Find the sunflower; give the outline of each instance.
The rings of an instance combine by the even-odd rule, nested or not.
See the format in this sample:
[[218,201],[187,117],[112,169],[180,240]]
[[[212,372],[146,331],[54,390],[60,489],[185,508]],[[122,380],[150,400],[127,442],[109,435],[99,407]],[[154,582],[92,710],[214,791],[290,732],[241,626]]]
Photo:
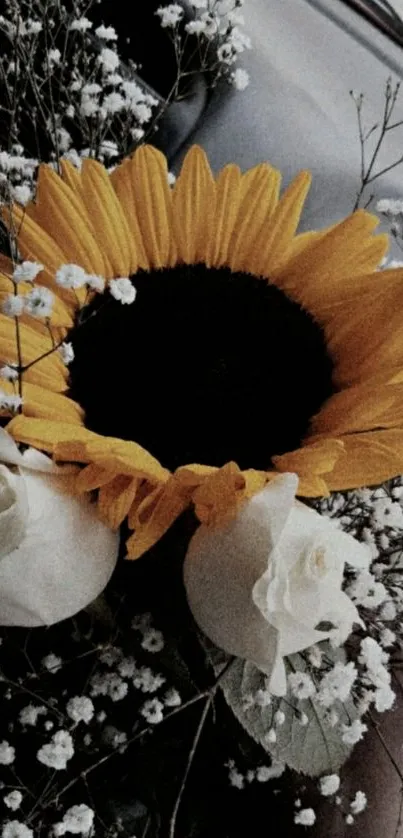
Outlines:
[[[403,270],[377,270],[389,243],[386,235],[373,235],[378,220],[362,209],[324,231],[296,234],[310,182],[310,174],[302,171],[280,197],[280,172],[264,163],[244,173],[231,163],[214,178],[203,150],[196,146],[189,151],[173,189],[169,186],[166,158],[154,148],[143,145],[110,174],[96,161],[84,160],[81,172],[62,160],[60,175],[47,165],[40,166],[36,200],[24,209],[16,205],[2,217],[17,233],[19,254],[44,266],[35,282],[54,291],[55,303],[47,324],[27,315],[18,318],[19,355],[14,319],[0,315],[0,358],[6,365],[22,359],[22,410],[6,426],[16,441],[50,452],[58,462],[70,464],[69,489],[76,494],[96,492],[100,517],[115,529],[126,519],[132,533],[127,543],[128,557],[137,558],[158,540],[182,511],[192,504],[200,521],[213,525],[231,515],[241,501],[257,492],[278,472],[297,472],[300,497],[324,496],[331,491],[377,484],[403,472]],[[107,293],[93,296],[57,286],[54,274],[65,264],[76,264],[93,276],[130,279],[138,294],[133,305],[124,307]],[[76,357],[69,372],[53,346],[70,334]],[[11,262],[4,256],[1,263],[0,297],[10,293]],[[28,293],[31,286],[20,283],[20,293]],[[3,384],[12,393],[13,383]]]

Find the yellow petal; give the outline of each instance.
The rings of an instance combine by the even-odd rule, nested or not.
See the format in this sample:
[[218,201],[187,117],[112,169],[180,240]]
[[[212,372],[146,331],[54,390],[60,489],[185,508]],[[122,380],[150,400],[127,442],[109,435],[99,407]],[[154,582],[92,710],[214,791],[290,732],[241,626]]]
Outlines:
[[130,173],[132,181],[132,188],[137,210],[137,218],[149,263],[153,268],[162,268],[174,263],[170,258],[173,253],[173,229],[172,196],[168,181],[168,171],[166,159],[159,151],[151,146],[141,146],[136,152],[131,162]]
[[41,226],[56,243],[64,255],[63,263],[72,263],[80,265],[90,274],[106,275],[106,267],[101,250],[103,243],[95,240],[92,229],[96,215],[96,206],[92,206],[90,217],[82,201],[62,179],[48,165],[41,165],[39,174],[36,201],[27,208],[28,215]]
[[[94,229],[98,246],[106,254],[114,276],[128,277],[136,267],[137,259],[128,223],[120,203],[105,168],[96,161],[87,159],[83,162],[82,172],[83,194],[87,210],[91,217],[92,225]],[[110,278],[112,274],[102,274]],[[100,273],[94,269],[93,273]]]
[[241,188],[241,173],[238,166],[230,164],[219,173],[216,183],[216,211],[214,224],[211,233],[211,238],[207,248],[206,262],[207,266],[219,267],[229,262],[230,256],[229,247],[239,209],[239,200]]
[[343,451],[343,441],[330,439],[324,439],[293,451],[273,457],[273,464],[278,471],[296,473],[299,478],[298,494],[301,496],[312,497],[329,494],[329,476],[333,471],[337,462]]
[[102,520],[113,530],[117,530],[127,516],[134,499],[137,490],[138,480],[130,477],[122,475],[118,475],[109,482],[101,486],[98,496],[98,509]]
[[[22,385],[22,389],[23,405],[22,409],[25,416],[48,420],[56,422],[60,421],[75,424],[82,425],[83,421],[83,411],[77,404],[67,397],[58,393],[52,392],[36,384],[30,383],[23,380]],[[2,389],[10,394],[14,394],[15,390],[13,383],[2,381]]]
[[373,385],[365,383],[342,391],[332,396],[322,407],[318,414],[311,420],[310,431],[306,441],[310,441],[314,436],[332,436],[336,437],[342,434],[364,432],[370,430],[403,427],[403,384],[380,384],[375,389]]
[[281,179],[280,173],[268,164],[260,164],[242,176],[239,197],[239,207],[228,249],[230,260],[229,264],[233,271],[243,271],[250,272],[250,266],[256,250],[257,240],[270,229],[270,221],[278,202]]
[[133,273],[140,269],[149,269],[150,265],[150,261],[146,252],[142,236],[139,225],[136,201],[134,191],[132,174],[134,163],[133,157],[123,161],[113,172],[111,176],[111,183],[119,200],[127,221],[132,242],[132,257],[135,258],[132,269]]
[[388,480],[403,473],[403,429],[397,430],[386,430],[343,436],[343,450],[327,480],[330,490],[334,491],[374,485],[379,485]]
[[287,188],[272,215],[266,231],[263,227],[256,243],[254,252],[251,256],[250,272],[256,275],[262,275],[270,279],[278,267],[285,262],[288,249],[291,245],[299,223],[304,203],[311,184],[311,176],[309,172],[302,171]]
[[215,183],[205,152],[199,146],[193,146],[187,154],[174,187],[172,196],[173,204],[173,219],[175,238],[178,248],[178,255],[179,261],[189,264],[194,264],[205,260],[212,225],[214,221],[216,196]]
[[333,299],[338,283],[343,287],[345,278],[362,275],[373,271],[379,264],[388,246],[388,237],[383,235],[375,237],[371,235],[379,222],[375,217],[363,210],[359,210],[333,227],[326,235],[315,241],[301,253],[273,270],[274,282],[288,293],[303,295],[305,303],[315,316],[314,308],[317,299],[320,303],[326,302],[328,288]]

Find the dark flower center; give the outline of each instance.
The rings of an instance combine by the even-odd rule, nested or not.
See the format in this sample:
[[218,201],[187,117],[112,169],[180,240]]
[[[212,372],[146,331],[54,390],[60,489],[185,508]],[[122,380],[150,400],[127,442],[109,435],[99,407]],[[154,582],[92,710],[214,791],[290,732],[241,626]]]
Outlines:
[[308,429],[310,419],[332,393],[332,363],[327,353],[323,332],[308,313],[276,287],[246,273],[233,273],[227,268],[209,269],[200,264],[137,274],[131,279],[137,290],[136,301],[130,306],[98,296],[87,314],[93,314],[71,336],[76,358],[71,367],[71,395],[85,410],[87,427],[100,434],[136,441],[172,470],[181,465],[197,463],[219,466],[233,460],[242,468],[268,469],[272,456],[297,448]]

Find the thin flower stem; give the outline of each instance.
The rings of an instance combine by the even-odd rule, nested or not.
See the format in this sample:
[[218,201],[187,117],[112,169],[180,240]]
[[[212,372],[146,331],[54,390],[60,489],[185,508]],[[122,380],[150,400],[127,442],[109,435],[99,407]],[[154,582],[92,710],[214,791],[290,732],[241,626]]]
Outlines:
[[189,775],[195,756],[200,739],[209,713],[214,696],[214,694],[210,694],[207,698],[205,702],[201,716],[192,744],[188,757],[185,770],[170,820],[169,831],[169,838],[175,838],[177,818],[180,806],[186,786]]

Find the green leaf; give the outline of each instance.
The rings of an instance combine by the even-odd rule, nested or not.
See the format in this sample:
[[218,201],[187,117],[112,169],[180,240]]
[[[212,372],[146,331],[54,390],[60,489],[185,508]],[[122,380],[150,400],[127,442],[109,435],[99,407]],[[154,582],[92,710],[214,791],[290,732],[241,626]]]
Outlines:
[[[240,659],[236,659],[222,680],[221,687],[227,702],[237,718],[252,738],[260,744],[271,756],[274,761],[282,762],[292,769],[312,777],[337,772],[349,756],[352,747],[343,743],[341,726],[352,722],[359,716],[352,700],[345,703],[335,702],[332,706],[340,718],[336,726],[332,727],[327,719],[328,711],[314,699],[299,700],[289,695],[282,699],[273,696],[270,706],[263,707],[251,702],[259,690],[266,691],[266,676],[250,662]],[[302,656],[297,654],[290,657],[286,662],[290,671],[305,671],[306,665]],[[276,726],[274,716],[279,709],[285,714],[284,724]],[[340,660],[340,652],[336,653],[328,647],[326,651],[327,657]],[[273,728],[277,734],[275,743],[268,741],[267,734]],[[303,726],[300,721],[300,716],[297,711],[308,716],[308,723]]]

